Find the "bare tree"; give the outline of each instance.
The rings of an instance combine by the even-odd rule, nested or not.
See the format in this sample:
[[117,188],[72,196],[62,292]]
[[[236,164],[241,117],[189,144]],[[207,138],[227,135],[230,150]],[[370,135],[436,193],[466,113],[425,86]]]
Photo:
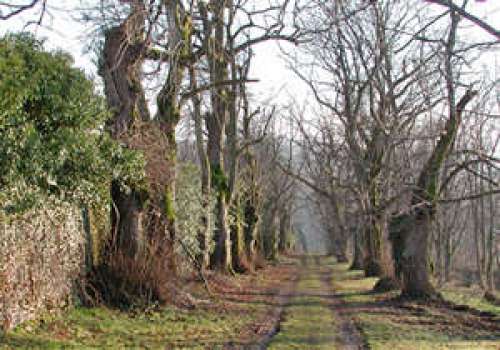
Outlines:
[[210,96],[206,114],[207,140],[207,154],[210,166],[211,187],[217,194],[217,203],[214,238],[215,248],[210,258],[210,267],[225,271],[233,271],[233,266],[239,271],[243,265],[239,261],[244,259],[244,251],[240,231],[236,225],[232,231],[228,224],[228,211],[234,200],[240,202],[236,189],[239,161],[244,147],[239,146],[237,132],[241,114],[242,94],[242,81],[248,81],[248,70],[244,68],[251,55],[251,46],[267,40],[278,40],[297,41],[300,35],[299,31],[289,26],[286,21],[293,8],[289,1],[277,2],[256,6],[245,1],[212,1],[208,7],[202,2],[198,3],[198,8],[201,19],[201,25],[198,32],[206,62],[205,67],[208,77],[207,89]]
[[[9,1],[0,3],[0,20],[7,20],[19,15],[25,12],[36,11],[38,12],[38,18],[35,24],[41,24],[47,9],[47,0],[31,0],[29,1],[25,1],[20,4],[19,5],[19,1]],[[28,22],[29,25],[32,22]]]
[[360,4],[317,4],[316,11],[304,20],[304,25],[316,28],[315,40],[304,48],[314,60],[312,64],[295,64],[294,71],[311,89],[318,102],[331,116],[343,129],[346,151],[351,160],[357,182],[359,204],[367,223],[364,240],[365,246],[365,271],[368,276],[382,276],[391,274],[390,261],[386,260],[384,246],[386,222],[391,197],[399,198],[390,184],[392,178],[390,174],[392,155],[401,142],[399,136],[414,125],[414,119],[430,108],[426,101],[436,102],[438,96],[428,83],[435,71],[431,63],[436,59],[436,54],[426,49],[426,44],[413,35],[404,34],[413,31],[415,26],[420,26],[420,33],[425,32],[427,25],[422,23],[410,9],[409,4],[398,4],[388,1],[373,4],[362,11],[356,11]]
[[[500,30],[496,29],[485,21],[465,10],[464,6],[460,6],[456,4],[451,0],[426,0],[426,1],[439,5],[457,13],[461,16],[465,18],[500,40]],[[466,2],[463,3],[466,4]]]

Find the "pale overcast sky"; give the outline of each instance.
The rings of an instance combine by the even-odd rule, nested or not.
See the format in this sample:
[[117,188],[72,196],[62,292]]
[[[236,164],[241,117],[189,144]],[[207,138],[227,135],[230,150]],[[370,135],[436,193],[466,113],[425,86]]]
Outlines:
[[[51,7],[50,15],[44,18],[43,27],[30,26],[30,30],[35,31],[38,36],[48,38],[48,47],[60,48],[71,53],[75,59],[75,64],[83,69],[90,75],[95,74],[95,68],[91,61],[91,55],[83,53],[84,43],[90,29],[72,18],[69,12],[64,10],[77,8],[80,4],[80,0],[47,0]],[[258,84],[253,84],[252,90],[256,95],[260,95],[262,99],[267,99],[283,88],[286,92],[280,98],[288,98],[289,94],[303,99],[308,91],[292,73],[288,71],[280,57],[279,49],[275,43],[264,43],[257,46],[255,50],[256,55],[253,65],[252,77],[260,80]],[[468,10],[480,18],[487,18],[487,22],[496,27],[500,27],[500,0],[485,0],[483,1],[471,1]],[[10,31],[20,31],[28,17],[28,15],[11,20],[0,22],[0,34]],[[492,41],[492,36],[471,25],[471,29],[477,36]],[[493,64],[496,55],[493,53],[484,58]],[[439,5],[428,4],[438,11],[443,11]],[[33,14],[30,14],[28,19],[33,19]]]

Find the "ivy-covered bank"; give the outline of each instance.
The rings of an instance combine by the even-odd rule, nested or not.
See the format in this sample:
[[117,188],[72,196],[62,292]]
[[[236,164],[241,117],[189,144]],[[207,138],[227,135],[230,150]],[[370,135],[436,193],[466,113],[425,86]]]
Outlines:
[[85,253],[88,248],[85,234],[82,223],[80,210],[72,206],[59,203],[44,208],[27,212],[14,218],[0,215],[0,329],[8,330],[25,321],[33,318],[42,313],[54,311],[74,304],[80,281],[85,272]]
[[73,60],[67,53],[46,51],[43,42],[28,34],[8,34],[0,40],[0,275],[0,324],[2,329],[9,329],[21,322],[35,316],[40,312],[71,304],[77,287],[85,271],[85,265],[91,263],[94,257],[92,251],[93,243],[88,213],[109,203],[109,189],[111,181],[116,178],[141,181],[142,158],[140,154],[122,148],[103,131],[109,114],[103,99],[96,94],[93,83],[78,69],[72,67]]

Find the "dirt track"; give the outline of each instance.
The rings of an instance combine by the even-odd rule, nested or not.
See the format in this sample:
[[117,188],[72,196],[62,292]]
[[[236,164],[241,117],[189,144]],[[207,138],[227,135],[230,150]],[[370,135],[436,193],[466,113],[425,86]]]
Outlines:
[[276,291],[275,300],[277,306],[274,313],[270,315],[267,331],[254,342],[243,344],[228,344],[227,349],[336,349],[355,350],[368,348],[363,344],[363,339],[353,320],[347,315],[343,314],[339,307],[342,303],[341,299],[336,296],[332,287],[332,267],[322,263],[321,257],[300,257],[300,265],[298,279],[283,285],[281,289]]
[[266,300],[274,305],[273,311],[263,316],[257,327],[258,331],[251,334],[237,344],[227,344],[226,349],[270,349],[274,350],[287,349],[328,350],[391,349],[451,349],[460,348],[475,349],[500,349],[499,333],[500,329],[500,319],[494,315],[449,302],[436,303],[423,303],[400,300],[396,297],[398,292],[377,294],[370,293],[374,280],[364,278],[361,271],[349,272],[345,266],[335,264],[331,258],[315,256],[304,256],[291,259],[287,277],[277,274],[273,290],[267,290]]

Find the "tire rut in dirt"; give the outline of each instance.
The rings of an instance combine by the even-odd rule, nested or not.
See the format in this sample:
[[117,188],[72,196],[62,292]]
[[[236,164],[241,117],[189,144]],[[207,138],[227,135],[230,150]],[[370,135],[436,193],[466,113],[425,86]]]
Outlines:
[[337,336],[337,343],[338,349],[345,350],[369,350],[370,348],[362,334],[362,331],[353,317],[347,314],[342,309],[342,305],[346,303],[337,295],[333,289],[332,278],[333,270],[329,267],[325,267],[325,271],[321,275],[321,280],[325,287],[331,294],[331,301],[329,304],[330,308],[334,314],[338,323],[337,328],[338,333]]
[[[273,339],[281,330],[281,326],[287,306],[290,305],[290,300],[296,296],[296,287],[302,276],[300,275],[288,284],[285,288],[279,289],[276,293],[276,302],[278,306],[274,311],[270,317],[273,321],[273,324],[267,332],[254,342],[243,344],[231,343],[227,344],[222,348],[225,350],[266,350]],[[301,259],[301,263],[304,264],[304,260]]]

